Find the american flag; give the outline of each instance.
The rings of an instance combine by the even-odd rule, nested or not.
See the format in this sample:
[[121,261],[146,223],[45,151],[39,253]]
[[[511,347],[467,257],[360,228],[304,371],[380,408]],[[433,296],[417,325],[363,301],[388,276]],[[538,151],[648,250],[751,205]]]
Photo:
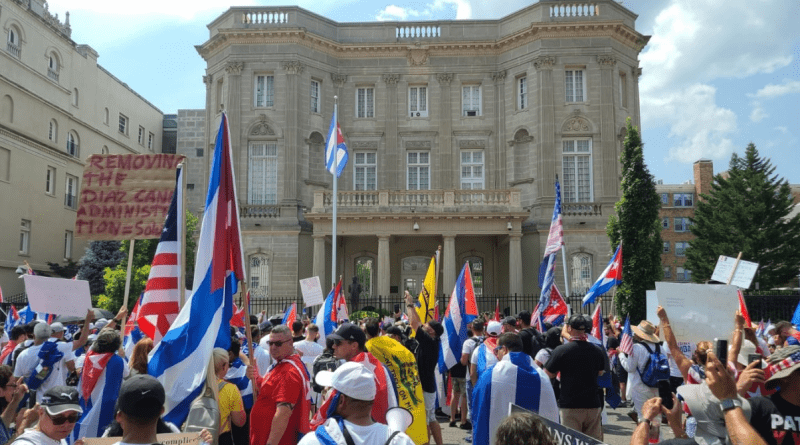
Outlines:
[[539,304],[537,304],[531,317],[531,326],[540,332],[544,332],[544,324],[542,321],[542,316]]
[[550,229],[543,257],[546,258],[551,254],[556,253],[564,243],[563,240],[563,226],[561,210],[561,200],[560,185],[557,179],[555,185],[556,193],[556,197]]
[[179,211],[182,201],[181,179],[182,169],[178,169],[176,187],[152,265],[137,317],[137,321],[141,330],[157,344],[167,332],[180,311],[180,301],[179,278],[181,273],[179,256],[180,252],[180,242],[183,242],[183,211]]
[[624,326],[620,343],[619,351],[624,353],[631,356],[633,349],[633,335],[632,330],[630,324],[630,318],[628,315]]

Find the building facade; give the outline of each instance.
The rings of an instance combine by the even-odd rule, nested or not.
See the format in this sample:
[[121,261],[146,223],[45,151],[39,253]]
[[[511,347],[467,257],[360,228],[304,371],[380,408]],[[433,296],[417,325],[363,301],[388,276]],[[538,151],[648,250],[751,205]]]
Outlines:
[[160,152],[162,136],[162,112],[98,64],[98,53],[87,45],[78,44],[72,40],[68,12],[63,22],[48,10],[44,0],[0,0],[0,25],[5,42],[0,47],[0,206],[3,210],[0,227],[4,242],[0,244],[0,285],[7,296],[23,292],[23,281],[17,279],[16,268],[27,260],[35,270],[49,271],[47,262],[64,263],[69,260],[79,261],[88,242],[73,237],[83,167],[89,155],[103,153],[119,154]]
[[[562,187],[567,262],[572,291],[586,291],[612,255],[604,227],[620,194],[619,158],[626,117],[639,124],[639,53],[650,38],[635,31],[636,15],[613,0],[570,4],[545,0],[497,20],[349,23],[338,23],[297,7],[232,8],[208,25],[210,38],[196,48],[207,63],[205,110],[181,110],[178,115],[178,152],[190,158],[189,200],[193,212],[202,210],[207,174],[222,109],[229,117],[244,241],[253,298],[298,296],[298,279],[317,275],[326,288],[334,279],[331,272],[332,199],[338,199],[337,271],[347,284],[357,275],[365,293],[383,296],[418,291],[433,252],[442,247],[439,292],[450,294],[460,267],[469,260],[479,295],[539,293],[537,274],[552,215],[557,177]],[[349,151],[349,162],[338,182],[339,196],[332,197],[332,176],[325,170],[324,145],[335,102]],[[564,282],[559,263],[558,280]]]

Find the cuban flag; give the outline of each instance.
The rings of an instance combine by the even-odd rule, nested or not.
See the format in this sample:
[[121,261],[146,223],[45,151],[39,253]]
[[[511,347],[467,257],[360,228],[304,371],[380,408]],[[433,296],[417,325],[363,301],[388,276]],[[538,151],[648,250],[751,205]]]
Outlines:
[[497,358],[494,352],[494,350],[497,345],[498,337],[487,336],[483,342],[477,347],[474,353],[476,356],[476,373],[479,378],[488,369],[497,363]]
[[550,296],[550,303],[541,314],[546,322],[550,323],[553,325],[560,325],[567,317],[569,310],[566,301],[554,283],[553,283]]
[[544,332],[544,322],[540,308],[538,304],[535,308],[531,317],[531,326],[540,332]]
[[285,312],[282,322],[282,324],[287,325],[292,330],[292,325],[297,319],[297,307],[296,303],[292,303]]
[[230,345],[230,333],[228,322],[232,316],[233,296],[238,290],[238,282],[245,279],[240,231],[238,207],[227,116],[224,112],[221,118],[209,181],[209,186],[197,249],[194,277],[193,292],[163,339],[150,354],[148,373],[159,379],[166,389],[165,420],[179,426],[185,421],[191,404],[201,392],[205,384],[208,365],[214,347],[220,347],[227,350]]
[[548,376],[534,364],[533,359],[523,352],[511,352],[485,373],[479,376],[473,395],[473,443],[495,445],[495,433],[502,420],[508,416],[509,404],[513,403],[524,408],[528,409],[549,420],[558,423],[559,419],[557,402]]
[[599,278],[589,290],[583,299],[582,305],[593,303],[597,297],[604,294],[622,282],[623,263],[622,247],[622,243],[620,243],[606,268],[601,274]]
[[20,314],[12,304],[9,308],[8,315],[5,326],[5,330],[10,333],[10,330],[17,325],[21,324],[21,318]]
[[331,121],[326,144],[326,169],[338,178],[345,167],[348,160],[348,153],[343,134],[339,126],[337,116],[339,107],[335,106]]
[[605,342],[604,343],[603,320],[601,306],[602,305],[598,304],[592,316],[593,326],[589,337],[589,341],[603,347]]
[[123,348],[127,357],[131,359],[134,346],[144,337],[144,334],[136,322],[139,311],[141,307],[141,303],[143,298],[143,294],[141,294],[129,316],[125,326],[123,342]]
[[457,279],[442,322],[444,329],[440,344],[439,367],[440,372],[444,373],[460,361],[463,343],[467,338],[467,325],[477,317],[478,313],[469,263],[466,262]]
[[738,291],[737,289],[739,307],[739,311],[743,318],[746,324],[745,326],[749,328],[753,327],[750,315],[745,303],[743,295],[740,289]]
[[137,321],[142,331],[157,345],[165,335],[176,318],[180,310],[180,263],[180,244],[183,240],[184,213],[182,207],[183,202],[181,182],[182,167],[176,173],[176,186],[152,264],[145,290],[141,299],[141,307],[137,316]]
[[78,387],[80,404],[83,410],[80,420],[76,424],[71,436],[72,441],[85,437],[93,438],[102,436],[105,430],[114,418],[115,406],[124,375],[125,364],[123,359],[115,353],[97,353],[93,351],[89,351],[86,356]]
[[336,288],[341,286],[341,281],[338,285],[331,289],[316,317],[315,323],[319,328],[319,336],[317,343],[325,347],[326,343],[325,341],[326,337],[334,332],[337,327],[337,322],[335,306],[334,302],[336,293]]
[[629,356],[632,354],[633,348],[633,335],[632,330],[630,324],[630,318],[628,314],[625,322],[620,341],[619,351],[624,353]]
[[[244,329],[246,325],[245,322],[245,310],[244,306],[240,308],[233,302],[233,315],[230,321],[230,325],[242,329]],[[244,352],[246,355],[247,353],[245,350]]]
[[26,324],[32,321],[37,318],[37,313],[32,310],[29,303],[23,310],[19,311],[18,316],[19,314],[20,320],[21,320],[19,324]]
[[349,321],[349,316],[346,299],[343,290],[341,278],[336,287],[336,298],[334,307],[335,311],[336,319],[338,323]]
[[244,406],[246,410],[250,410],[254,404],[253,381],[247,377],[246,373],[247,367],[240,358],[236,358],[231,364],[227,373],[226,374],[225,379],[237,386],[241,394]]

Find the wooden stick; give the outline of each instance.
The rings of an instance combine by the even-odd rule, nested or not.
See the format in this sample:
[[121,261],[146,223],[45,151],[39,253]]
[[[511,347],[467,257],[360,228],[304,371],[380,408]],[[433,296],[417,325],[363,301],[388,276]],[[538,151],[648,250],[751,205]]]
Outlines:
[[185,303],[186,275],[186,198],[185,190],[186,182],[186,178],[185,161],[179,164],[178,167],[181,171],[179,188],[181,192],[181,199],[178,203],[177,215],[178,221],[180,239],[177,240],[179,247],[179,307],[182,308]]
[[[248,290],[246,280],[242,280],[242,293],[245,297],[244,307],[245,327],[245,333],[248,344],[248,356],[250,363],[250,365],[256,368],[254,358],[253,343],[250,322]],[[251,380],[253,387],[253,392],[254,398],[258,398],[258,385],[255,376],[251,376]]]
[[732,270],[726,284],[730,285],[737,269],[742,256],[742,252],[740,251],[736,259]]
[[[130,244],[126,276],[126,281],[125,286],[123,306],[127,311],[129,296],[132,268],[132,264],[134,255],[135,239],[131,239]],[[120,322],[121,331],[124,337],[124,331],[126,323],[127,315],[125,315]]]

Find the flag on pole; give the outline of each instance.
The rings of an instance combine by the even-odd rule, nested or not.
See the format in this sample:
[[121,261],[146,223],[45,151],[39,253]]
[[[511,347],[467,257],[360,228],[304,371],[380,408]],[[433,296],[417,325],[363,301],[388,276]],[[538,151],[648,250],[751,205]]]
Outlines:
[[540,332],[544,332],[544,321],[542,317],[542,313],[539,306],[538,302],[535,308],[531,317],[531,326]]
[[180,311],[180,292],[179,285],[181,272],[180,267],[180,243],[184,242],[181,204],[182,200],[181,175],[183,169],[178,169],[176,175],[176,186],[152,264],[145,290],[141,299],[141,304],[137,320],[140,328],[157,345],[169,329]]
[[23,310],[19,311],[18,316],[19,314],[20,320],[20,324],[26,324],[32,321],[37,318],[37,313],[32,310],[29,303]]
[[551,290],[550,303],[541,314],[545,321],[553,325],[559,325],[565,320],[568,314],[568,306],[563,296],[562,296],[555,283],[553,283]]
[[601,304],[597,304],[597,305],[592,317],[593,325],[591,332],[591,336],[598,340],[600,345],[604,346],[605,342],[604,341],[603,320],[602,313]]
[[289,327],[289,329],[292,329],[292,325],[297,319],[297,306],[295,301],[287,309],[282,320],[282,324],[283,324]]
[[337,288],[340,288],[341,282],[336,286],[332,287],[330,292],[324,301],[315,319],[315,323],[319,328],[319,336],[317,343],[325,347],[326,343],[325,341],[326,337],[334,332],[337,327],[337,322],[335,306],[336,292]]
[[752,322],[744,300],[743,294],[742,294],[741,290],[737,290],[739,306],[739,311],[743,317],[745,322],[745,326],[752,329]]
[[439,253],[438,250],[431,260],[423,282],[422,288],[418,297],[417,310],[420,320],[423,324],[435,318],[434,307],[435,307],[436,287],[436,273]]
[[124,331],[123,346],[127,358],[132,358],[133,348],[144,335],[137,323],[138,315],[143,297],[142,293],[137,301],[126,322]]
[[561,204],[560,185],[557,179],[555,183],[556,197],[553,213],[551,220],[551,224],[543,257],[545,259],[550,255],[558,252],[561,247],[564,243],[563,238],[563,224],[561,210]]
[[622,282],[622,264],[623,260],[622,249],[622,244],[620,243],[606,268],[584,297],[582,305],[593,303],[597,297],[604,294]]
[[633,349],[633,333],[630,324],[630,318],[628,314],[625,322],[620,342],[619,351],[624,353],[631,356]]
[[348,160],[348,153],[343,134],[337,120],[338,119],[336,108],[332,117],[327,139],[326,144],[326,168],[331,174],[335,174],[337,178],[340,176]]
[[338,323],[349,321],[349,315],[346,298],[344,293],[341,277],[337,284],[336,289],[337,294],[335,302],[335,310],[337,324]]
[[500,310],[499,299],[496,299],[496,306],[493,321],[501,321],[500,314]]
[[540,296],[539,305],[544,308],[548,307],[550,303],[550,299],[552,291],[552,287],[555,281],[555,270],[557,253],[552,253],[544,259],[539,271],[544,270],[544,274],[542,280],[542,287]]
[[201,392],[206,382],[206,373],[214,346],[229,349],[230,335],[228,323],[232,315],[233,296],[238,290],[238,282],[245,279],[239,221],[238,203],[237,199],[227,116],[222,113],[210,174],[209,186],[197,249],[197,255],[194,277],[193,292],[163,339],[151,353],[147,372],[159,379],[166,388],[165,420],[177,425],[183,424],[192,402]]
[[444,330],[440,340],[439,369],[442,374],[460,362],[463,343],[467,338],[467,325],[477,317],[478,313],[469,263],[466,262],[457,279],[442,322]]
[[10,305],[8,312],[8,316],[5,325],[5,329],[10,335],[10,330],[17,325],[21,324],[21,318],[19,313],[14,305]]
[[233,302],[233,315],[230,321],[230,325],[239,328],[246,328],[245,318],[245,314],[244,305],[241,309]]

